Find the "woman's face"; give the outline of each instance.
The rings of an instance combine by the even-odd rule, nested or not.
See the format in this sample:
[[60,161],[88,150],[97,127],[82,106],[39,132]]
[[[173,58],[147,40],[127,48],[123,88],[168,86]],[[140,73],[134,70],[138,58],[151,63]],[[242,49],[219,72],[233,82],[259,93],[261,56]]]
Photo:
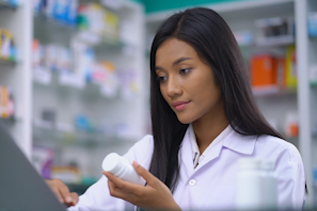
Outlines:
[[186,124],[194,122],[203,118],[213,118],[218,115],[223,114],[223,107],[220,90],[215,83],[212,69],[200,59],[195,49],[185,42],[172,37],[161,44],[156,53],[156,72],[160,85],[161,94],[176,114],[181,123]]

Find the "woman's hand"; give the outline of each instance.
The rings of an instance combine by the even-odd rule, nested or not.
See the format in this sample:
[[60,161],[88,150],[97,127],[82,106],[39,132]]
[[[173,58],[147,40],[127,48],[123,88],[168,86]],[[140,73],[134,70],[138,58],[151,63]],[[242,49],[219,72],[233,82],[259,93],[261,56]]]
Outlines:
[[174,200],[171,192],[167,186],[157,178],[145,169],[139,165],[135,160],[133,166],[137,173],[145,179],[148,185],[144,186],[140,185],[121,180],[110,173],[105,171],[103,173],[108,179],[108,184],[110,192],[110,195],[127,201],[137,206],[141,207],[145,209],[154,210],[181,210]]
[[54,180],[46,180],[46,182],[55,194],[61,203],[63,203],[68,207],[76,205],[79,199],[78,194],[74,192],[71,193],[68,188],[61,180],[57,179],[52,179]]

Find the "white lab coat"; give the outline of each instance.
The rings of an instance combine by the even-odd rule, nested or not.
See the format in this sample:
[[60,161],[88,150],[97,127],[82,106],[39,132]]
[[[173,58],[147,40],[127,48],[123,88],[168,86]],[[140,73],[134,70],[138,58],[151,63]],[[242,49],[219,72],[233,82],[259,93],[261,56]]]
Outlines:
[[[237,174],[238,170],[237,160],[242,157],[267,158],[275,161],[275,170],[278,180],[278,205],[280,209],[301,209],[305,199],[305,179],[303,166],[301,157],[296,147],[289,143],[278,138],[266,135],[258,136],[243,136],[231,129],[230,133],[210,149],[200,164],[194,169],[192,152],[193,152],[188,129],[181,144],[179,153],[180,167],[180,175],[178,184],[173,194],[175,200],[182,210],[233,210],[235,206]],[[107,183],[107,178],[103,175],[99,181],[90,187],[80,198],[78,204],[74,207],[69,208],[69,210],[134,210],[135,206],[125,201],[110,196]],[[147,169],[149,169],[151,158],[153,151],[153,136],[147,135],[133,146],[124,156],[131,162],[135,160],[141,165]]]

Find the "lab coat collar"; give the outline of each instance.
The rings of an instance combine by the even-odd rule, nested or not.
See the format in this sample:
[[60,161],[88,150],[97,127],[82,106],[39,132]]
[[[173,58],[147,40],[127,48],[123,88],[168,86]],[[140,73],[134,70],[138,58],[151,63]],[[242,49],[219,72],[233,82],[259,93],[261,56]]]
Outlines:
[[235,131],[232,132],[232,133],[227,136],[227,137],[223,142],[223,147],[225,147],[239,153],[247,155],[251,155],[252,154],[254,150],[257,137],[256,135],[242,135]]
[[221,150],[225,147],[239,153],[249,155],[253,153],[255,145],[256,136],[245,136],[240,134],[233,130],[222,140],[213,147],[210,150],[204,159],[195,170],[194,168],[192,158],[192,147],[190,139],[190,131],[188,128],[181,145],[179,157],[186,167],[186,171],[189,177],[191,175],[196,171],[197,171],[207,163],[219,157]]

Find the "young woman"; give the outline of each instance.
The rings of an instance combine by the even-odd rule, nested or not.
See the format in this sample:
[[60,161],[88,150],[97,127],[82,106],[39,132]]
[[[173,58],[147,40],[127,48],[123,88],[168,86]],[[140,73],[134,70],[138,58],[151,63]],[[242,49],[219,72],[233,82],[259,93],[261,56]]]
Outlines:
[[[305,182],[303,164],[298,150],[292,145],[284,140],[265,120],[259,111],[252,96],[248,75],[237,43],[230,29],[223,19],[215,11],[204,8],[193,8],[175,14],[168,18],[159,29],[153,41],[150,58],[151,80],[151,112],[153,135],[147,135],[130,149],[125,156],[133,165],[135,169],[146,181],[146,186],[138,185],[123,181],[106,172],[102,178],[82,195],[76,206],[69,208],[71,210],[131,210],[136,207],[152,210],[205,210],[234,209],[236,197],[238,165],[237,160],[244,157],[267,159],[273,160],[278,181],[278,208],[289,208],[298,209],[302,208],[305,198]],[[72,197],[65,185],[56,180],[48,182],[62,200],[71,204],[72,200],[77,201],[76,195]]]

